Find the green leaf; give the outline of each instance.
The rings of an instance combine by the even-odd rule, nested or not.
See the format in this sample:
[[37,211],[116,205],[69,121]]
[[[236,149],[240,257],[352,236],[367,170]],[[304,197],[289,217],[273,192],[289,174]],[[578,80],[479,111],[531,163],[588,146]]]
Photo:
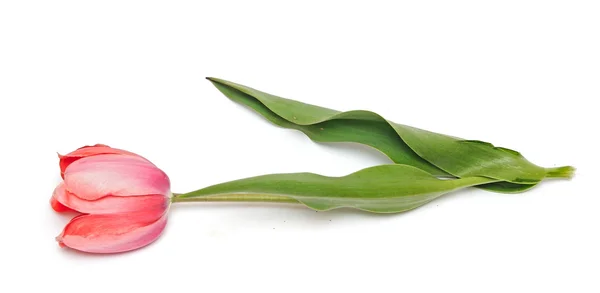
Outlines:
[[379,213],[397,213],[407,211],[421,206],[447,193],[486,182],[490,182],[488,178],[480,177],[467,177],[459,179],[439,179],[422,170],[411,166],[395,164],[397,165],[381,165],[364,169],[342,177],[331,177],[310,173],[271,174],[247,178],[214,185],[189,193],[177,195],[173,198],[173,202],[199,201],[261,201],[284,202],[299,202],[314,210],[323,211],[344,207]]
[[458,138],[388,121],[374,112],[359,110],[342,112],[275,96],[246,86],[215,78],[208,78],[223,94],[234,101],[250,107],[276,125],[301,131],[314,141],[321,142],[353,142],[368,145],[387,155],[393,162],[417,167],[439,177],[488,177],[490,182],[479,187],[491,191],[511,193],[524,191],[533,187],[546,177],[572,177],[573,167],[564,167],[547,169],[531,163],[518,152],[505,148],[495,146],[486,142]]

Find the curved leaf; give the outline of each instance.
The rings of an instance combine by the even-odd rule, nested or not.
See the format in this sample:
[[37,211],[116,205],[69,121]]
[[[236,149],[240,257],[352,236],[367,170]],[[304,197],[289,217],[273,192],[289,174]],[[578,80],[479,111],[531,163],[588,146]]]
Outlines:
[[215,78],[208,78],[221,92],[232,100],[250,107],[276,125],[301,131],[315,141],[322,142],[353,142],[368,145],[384,153],[395,163],[414,166],[436,176],[471,177],[475,176],[488,177],[490,182],[479,187],[492,191],[512,193],[530,189],[546,177],[570,177],[573,171],[572,167],[561,167],[562,172],[556,172],[557,168],[547,169],[533,164],[516,151],[496,146],[486,142],[458,138],[388,121],[374,112],[358,110],[342,112],[275,96],[246,86]]
[[459,179],[439,179],[424,171],[412,166],[395,164],[397,165],[381,165],[364,169],[342,177],[331,177],[310,173],[269,174],[232,181],[211,186],[185,194],[177,195],[173,198],[173,202],[196,201],[255,201],[259,200],[268,201],[291,202],[297,201],[315,210],[324,211],[339,208],[353,208],[376,213],[395,213],[407,211],[421,206],[449,192],[480,184],[484,182],[489,182],[489,178],[479,177],[467,177]]

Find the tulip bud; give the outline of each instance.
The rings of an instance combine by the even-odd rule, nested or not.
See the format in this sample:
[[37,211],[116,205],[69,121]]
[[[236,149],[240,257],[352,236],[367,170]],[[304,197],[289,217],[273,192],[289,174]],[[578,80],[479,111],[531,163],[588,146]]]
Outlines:
[[64,156],[60,155],[60,165],[63,181],[56,188],[51,199],[51,207],[58,212],[75,211],[83,214],[73,218],[56,239],[61,246],[92,253],[112,253],[128,251],[148,245],[158,238],[166,225],[167,215],[171,200],[170,181],[165,173],[145,158],[130,152],[112,148],[102,144],[80,148]]

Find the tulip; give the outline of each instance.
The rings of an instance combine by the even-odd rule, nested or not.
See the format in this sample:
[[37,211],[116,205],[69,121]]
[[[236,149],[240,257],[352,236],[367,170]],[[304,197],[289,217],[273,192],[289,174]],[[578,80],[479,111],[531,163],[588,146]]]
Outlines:
[[59,155],[60,160],[59,164],[63,180],[55,189],[50,202],[53,209],[57,212],[73,211],[80,214],[71,220],[56,239],[60,246],[91,253],[115,253],[129,251],[143,247],[155,241],[161,234],[166,225],[168,211],[171,201],[170,181],[167,175],[150,161],[136,154],[104,145],[98,144],[80,148],[66,155]]

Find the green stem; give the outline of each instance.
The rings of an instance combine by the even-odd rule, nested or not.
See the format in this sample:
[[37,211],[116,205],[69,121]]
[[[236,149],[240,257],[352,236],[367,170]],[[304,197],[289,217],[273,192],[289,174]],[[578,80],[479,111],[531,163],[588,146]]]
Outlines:
[[172,203],[181,202],[262,202],[285,203],[299,203],[298,201],[292,198],[281,196],[262,194],[239,193],[231,194],[203,195],[194,197],[193,192],[183,194],[175,194],[172,198]]
[[561,166],[563,167],[547,168],[546,169],[546,177],[549,178],[569,178],[569,179],[573,177],[576,169],[574,167],[570,166]]

